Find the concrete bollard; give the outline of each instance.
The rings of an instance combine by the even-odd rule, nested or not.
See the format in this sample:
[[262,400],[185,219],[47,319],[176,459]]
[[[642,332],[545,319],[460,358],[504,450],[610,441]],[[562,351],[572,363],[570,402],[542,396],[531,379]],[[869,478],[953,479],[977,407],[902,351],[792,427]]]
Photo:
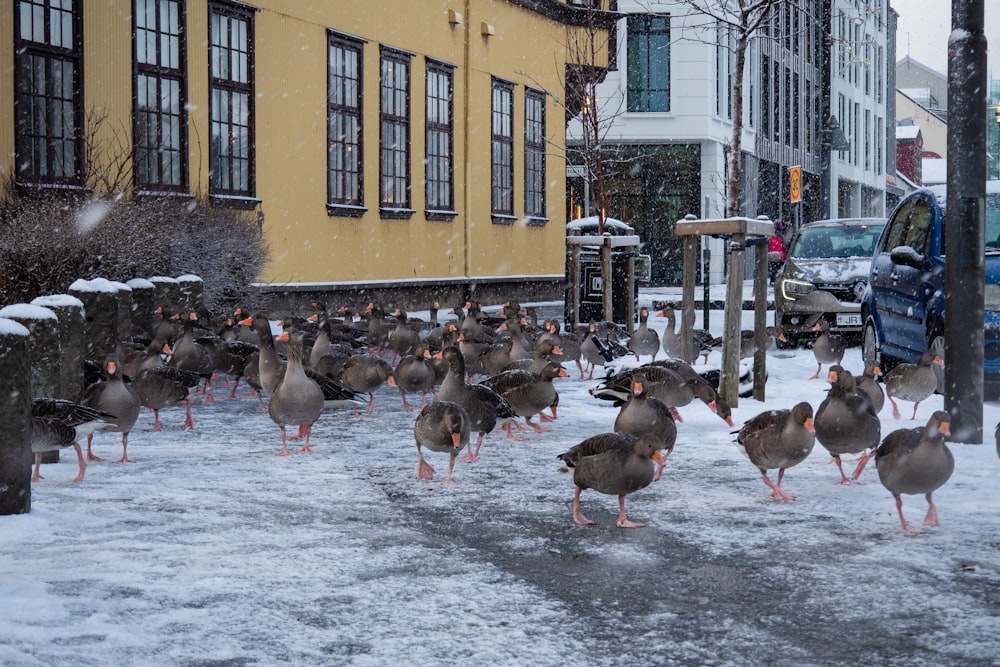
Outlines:
[[40,296],[33,300],[30,304],[47,308],[55,314],[58,320],[61,353],[60,360],[59,385],[54,397],[76,402],[80,400],[85,389],[83,368],[85,339],[85,319],[83,302],[70,294]]
[[107,355],[116,352],[118,343],[122,340],[119,330],[118,305],[118,288],[112,282],[102,278],[97,278],[90,280],[76,280],[69,288],[69,293],[80,300],[84,305],[85,323],[84,342],[84,352],[85,358],[103,362]]
[[0,423],[4,424],[0,431],[0,515],[10,515],[30,512],[32,455],[30,443],[30,424],[31,414],[29,332],[27,328],[13,320],[0,318]]
[[111,281],[112,285],[116,288],[116,303],[118,326],[117,326],[119,342],[131,339],[132,335],[132,290],[127,284],[115,281]]
[[156,288],[152,282],[144,278],[134,278],[125,283],[132,289],[131,314],[131,322],[133,335],[151,339],[154,337],[154,331],[156,323],[154,312],[159,305],[156,301]]
[[186,313],[195,312],[202,320],[207,320],[208,314],[204,306],[204,283],[202,278],[196,275],[190,274],[185,274],[176,278],[181,296],[181,302]]
[[165,276],[155,276],[148,279],[153,283],[155,291],[155,303],[157,307],[162,307],[170,316],[183,310],[183,299],[178,281],[173,278]]
[[30,383],[30,393],[32,398],[55,397],[59,389],[60,380],[59,376],[61,351],[59,336],[59,323],[56,314],[51,310],[42,306],[27,304],[13,304],[0,308],[0,317],[18,322],[29,331],[29,342],[31,358]]

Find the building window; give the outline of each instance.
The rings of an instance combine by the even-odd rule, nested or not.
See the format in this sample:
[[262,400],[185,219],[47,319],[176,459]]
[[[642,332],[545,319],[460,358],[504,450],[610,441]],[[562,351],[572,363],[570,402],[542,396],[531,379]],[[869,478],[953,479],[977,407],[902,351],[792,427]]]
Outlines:
[[363,42],[330,33],[328,51],[328,213],[356,217],[363,215],[362,86],[362,64]]
[[211,194],[242,198],[254,198],[255,184],[254,164],[253,21],[252,13],[241,6],[218,3],[210,3],[210,167],[209,182]]
[[493,222],[508,224],[514,222],[513,211],[514,192],[513,182],[513,84],[493,78],[492,91],[491,156],[491,205]]
[[528,89],[525,94],[524,156],[525,187],[525,198],[524,213],[529,222],[536,221],[544,221],[546,217],[545,187],[546,183],[545,168],[546,143],[545,126],[545,95],[540,91]]
[[136,67],[134,125],[135,141],[135,182],[138,189],[148,188],[186,190],[187,166],[186,66],[183,5],[180,0],[135,0],[134,37]]
[[18,0],[15,4],[15,123],[16,178],[34,184],[83,185],[83,108],[80,69],[82,49],[81,26],[82,4],[73,0]]
[[670,36],[668,16],[631,15],[627,19],[627,43],[628,63],[627,110],[631,112],[666,112],[670,110],[669,83],[670,75],[669,48]]
[[425,206],[427,219],[451,219],[455,216],[454,205],[454,143],[453,120],[453,67],[444,64],[428,60],[426,66],[426,79],[425,142],[426,146],[425,173]]
[[410,126],[409,89],[410,55],[399,51],[383,48],[381,57],[380,98],[380,207],[383,217],[398,218],[408,218],[413,212],[410,207]]

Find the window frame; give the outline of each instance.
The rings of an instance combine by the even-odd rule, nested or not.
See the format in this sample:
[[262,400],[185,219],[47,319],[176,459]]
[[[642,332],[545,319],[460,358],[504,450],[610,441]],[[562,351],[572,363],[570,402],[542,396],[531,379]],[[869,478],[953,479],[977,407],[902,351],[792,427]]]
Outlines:
[[[208,4],[209,31],[208,38],[209,136],[209,195],[214,201],[227,204],[235,208],[252,209],[261,202],[256,196],[255,69],[255,10],[243,4],[235,4],[218,0],[211,0]],[[246,24],[246,82],[235,80],[230,76],[216,76],[215,67],[216,44],[214,43],[213,26],[215,16]],[[246,153],[220,153],[213,138],[217,126],[246,128]],[[245,125],[238,125],[233,110],[233,100],[245,96]],[[246,164],[245,185],[234,187],[233,177],[240,173],[232,167],[235,160]],[[229,163],[225,171],[228,176],[228,183],[220,182],[219,163],[224,156]],[[231,56],[227,66],[232,70],[232,52],[237,52],[230,43],[217,46]],[[216,92],[226,95],[228,102],[225,110],[217,108]]]
[[[72,0],[69,8],[53,7],[50,0],[16,0],[13,8],[14,26],[14,91],[15,181],[19,186],[81,189],[85,188],[85,124],[83,83],[83,2]],[[69,13],[59,23],[65,29],[71,30],[72,34],[58,44],[52,44],[53,28],[52,19],[55,12]],[[68,92],[65,83],[61,86],[63,95],[58,97],[55,87],[61,80],[55,74],[55,64],[71,68]],[[37,75],[37,66],[31,66],[36,59],[42,66],[43,94],[27,88],[38,79],[27,79],[28,70]],[[41,18],[41,41],[23,35],[23,28],[34,28],[33,18]],[[39,133],[28,131],[36,129],[39,116],[45,116]],[[67,117],[73,125],[66,131],[59,132],[58,127],[65,128]],[[60,156],[72,158],[72,164],[68,168]],[[61,145],[62,150],[57,153],[56,145]],[[37,101],[42,101],[40,110]]]
[[525,87],[524,100],[524,217],[527,225],[541,226],[547,223],[546,178],[546,97],[544,91]]
[[[660,15],[631,14],[627,18],[627,57],[626,110],[633,113],[669,113],[671,109],[671,84],[670,14]],[[664,87],[655,87],[651,85],[652,73],[657,69],[653,66],[661,63],[665,65],[665,76]],[[654,58],[653,54],[663,48],[663,58]],[[663,42],[662,47],[653,43],[657,36]],[[663,99],[654,104],[654,96],[662,96]],[[666,27],[653,27],[663,22]]]
[[[416,211],[412,208],[411,149],[412,131],[411,108],[412,53],[382,45],[380,49],[379,142],[379,206],[380,216],[385,219],[409,219]],[[388,84],[386,66],[390,63],[401,68],[405,79],[401,82],[394,75],[391,88]],[[389,128],[395,129],[394,136],[398,140],[401,130],[405,135],[400,145],[389,143]],[[387,100],[389,91],[393,95]]]
[[[182,0],[133,0],[133,182],[137,192],[169,191],[187,192],[189,188],[189,158],[187,92],[188,82],[187,59],[186,2]],[[140,52],[139,2],[152,3],[154,16],[154,27],[145,31],[150,33],[155,57],[155,63],[143,62]],[[163,149],[164,117],[176,119],[177,145],[168,153],[176,156],[176,183],[164,178],[166,154]],[[155,109],[141,109],[140,81],[142,76],[155,82],[155,99],[160,102]],[[170,4],[177,5],[177,34],[163,31],[161,8]],[[163,40],[173,34],[177,40],[177,66],[163,62]],[[176,87],[177,94],[172,103],[176,113],[166,113],[162,107],[164,81],[172,82]],[[149,127],[143,120],[150,117],[155,120],[156,140],[147,143],[142,141],[144,127]],[[143,163],[151,165],[154,178],[141,178]],[[150,154],[144,159],[144,153]]]
[[[367,210],[364,205],[364,96],[363,85],[364,63],[364,40],[329,30],[328,35],[327,65],[327,213],[332,216],[361,217]],[[342,121],[340,127],[346,127],[349,119],[353,119],[356,129],[355,141],[350,144],[353,148],[345,151],[345,159],[337,161],[337,146],[348,146],[348,141],[338,142],[334,134],[335,122],[338,118]],[[357,59],[356,72],[351,76],[333,71],[333,50],[354,51]],[[352,105],[346,101],[349,85],[355,86],[356,104]],[[342,82],[339,98],[341,102],[334,101],[339,97],[335,94],[338,80]],[[348,167],[347,154],[354,154],[355,164]],[[339,190],[346,196],[335,196],[335,185],[339,180]]]
[[[456,218],[454,170],[455,166],[454,121],[454,66],[428,58],[425,61],[425,199],[425,219],[444,221]],[[438,77],[446,86],[446,96],[437,95],[440,89],[431,80]],[[446,141],[447,149],[440,151],[441,139]],[[446,107],[444,118],[440,118],[441,105]]]
[[491,217],[493,223],[511,225],[516,219],[514,215],[514,92],[515,84],[492,76],[491,95]]

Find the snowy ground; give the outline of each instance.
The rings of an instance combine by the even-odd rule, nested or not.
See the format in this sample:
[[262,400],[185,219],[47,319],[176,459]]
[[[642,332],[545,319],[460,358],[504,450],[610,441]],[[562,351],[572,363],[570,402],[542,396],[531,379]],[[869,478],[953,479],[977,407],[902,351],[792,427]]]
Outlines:
[[[552,431],[512,443],[499,431],[487,437],[478,463],[457,465],[452,487],[438,483],[447,467],[444,455],[427,453],[438,472],[434,482],[417,481],[412,431],[415,413],[402,409],[396,389],[380,389],[372,418],[357,420],[348,413],[325,414],[313,429],[315,454],[278,458],[278,429],[251,397],[196,405],[194,432],[181,431],[182,410],[166,411],[162,433],[142,433],[153,417],[144,413],[128,447],[135,464],[93,463],[83,484],[74,484],[76,457],[66,452],[33,487],[31,514],[0,517],[0,659],[2,665],[481,665],[999,665],[1000,653],[1000,461],[991,442],[1000,404],[985,405],[987,445],[952,444],[957,470],[935,497],[942,524],[913,536],[901,532],[891,496],[870,466],[857,485],[843,487],[822,446],[786,475],[783,487],[798,498],[791,503],[772,502],[756,470],[734,447],[732,429],[700,404],[683,409],[677,444],[662,480],[628,497],[629,517],[649,525],[632,531],[615,527],[616,498],[585,491],[582,511],[598,525],[578,527],[571,521],[572,478],[557,472],[557,455],[591,434],[612,430],[616,408],[592,398],[572,366],[571,378],[559,380],[560,410]],[[818,407],[828,384],[807,378],[816,370],[811,350],[770,351],[766,404],[743,398],[733,413],[737,426],[764,409],[788,407],[802,399]],[[884,432],[922,424],[943,401],[939,395],[921,405],[916,422],[892,420],[888,404],[881,414]],[[106,433],[94,441],[98,454],[120,457],[120,439]],[[922,497],[905,496],[904,512],[918,526],[927,507]],[[860,349],[852,348],[843,365],[860,374]],[[664,291],[643,291],[641,303],[664,298]],[[722,330],[722,312],[712,311],[711,329]]]

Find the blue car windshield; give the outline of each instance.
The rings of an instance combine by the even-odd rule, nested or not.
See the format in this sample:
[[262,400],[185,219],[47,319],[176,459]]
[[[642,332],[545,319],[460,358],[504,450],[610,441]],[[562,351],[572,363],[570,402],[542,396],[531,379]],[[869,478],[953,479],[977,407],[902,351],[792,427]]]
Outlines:
[[789,255],[794,259],[807,259],[869,257],[873,254],[875,246],[884,225],[846,225],[844,226],[803,227]]

